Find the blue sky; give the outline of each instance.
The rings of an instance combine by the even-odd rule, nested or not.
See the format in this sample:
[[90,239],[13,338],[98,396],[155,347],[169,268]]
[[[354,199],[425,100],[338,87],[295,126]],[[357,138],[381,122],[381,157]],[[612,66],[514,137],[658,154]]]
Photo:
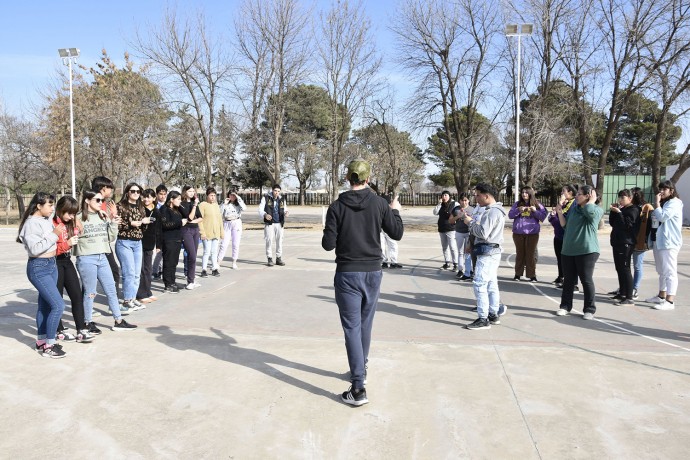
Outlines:
[[[101,51],[104,47],[110,56],[121,63],[124,51],[131,50],[127,43],[132,39],[137,26],[145,30],[147,24],[158,25],[167,5],[172,3],[167,0],[119,0],[108,2],[73,0],[56,0],[14,1],[5,0],[1,9],[0,20],[0,41],[3,45],[0,51],[0,100],[8,111],[14,115],[30,117],[31,106],[41,102],[39,93],[56,75],[62,63],[58,56],[57,48],[79,47],[81,54],[78,62],[90,67],[100,59]],[[178,11],[190,11],[203,10],[215,30],[230,35],[235,12],[242,3],[238,0],[187,0],[178,3]],[[381,50],[385,53],[389,49],[390,33],[387,29],[388,12],[393,10],[394,0],[381,0],[366,3],[366,9],[372,20]],[[330,1],[318,0],[316,7],[324,9],[330,5]]]

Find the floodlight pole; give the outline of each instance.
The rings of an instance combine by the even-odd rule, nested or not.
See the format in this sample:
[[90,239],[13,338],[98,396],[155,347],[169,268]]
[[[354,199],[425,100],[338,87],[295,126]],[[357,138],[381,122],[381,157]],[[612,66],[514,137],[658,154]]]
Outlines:
[[68,48],[66,49],[59,49],[59,52],[64,64],[68,66],[69,70],[69,95],[70,117],[70,136],[71,158],[71,183],[72,197],[76,199],[76,183],[75,170],[74,137],[73,110],[73,90],[72,65],[73,61],[76,62],[76,60],[79,55],[79,50],[74,48]]
[[515,183],[514,190],[515,202],[519,201],[520,195],[519,172],[520,148],[520,92],[521,70],[521,36],[526,35],[532,35],[533,24],[520,24],[518,33],[518,24],[510,24],[506,26],[506,36],[516,36],[518,45],[517,52],[517,65],[516,74],[515,97],[516,108],[515,135]]

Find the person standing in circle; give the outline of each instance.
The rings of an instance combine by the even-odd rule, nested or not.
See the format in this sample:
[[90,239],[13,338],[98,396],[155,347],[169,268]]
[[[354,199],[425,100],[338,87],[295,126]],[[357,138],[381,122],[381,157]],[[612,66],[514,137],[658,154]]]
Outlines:
[[455,235],[455,224],[450,222],[451,213],[456,206],[455,201],[451,200],[450,192],[446,190],[442,192],[439,202],[433,210],[433,214],[438,216],[437,226],[441,242],[444,261],[444,265],[440,268],[447,270],[451,268],[457,272],[457,258],[458,250]]
[[633,306],[633,278],[631,268],[632,255],[635,247],[636,233],[640,209],[632,203],[633,194],[630,190],[625,189],[618,192],[618,201],[610,206],[609,222],[612,229],[610,239],[613,252],[614,263],[619,283],[618,294],[613,295],[614,305]]
[[[554,235],[553,246],[557,261],[558,276],[552,283],[558,288],[562,288],[563,281],[562,258],[561,254],[562,250],[564,230],[560,223],[555,206],[549,215],[548,219],[553,227]],[[558,202],[563,210],[563,214],[567,216],[568,213],[575,200],[575,196],[577,192],[577,185],[566,184],[562,188],[561,194],[558,200]],[[576,285],[575,290],[578,290]]]
[[272,188],[272,193],[263,196],[259,206],[259,216],[263,219],[264,225],[264,234],[267,262],[267,266],[273,266],[272,250],[273,242],[275,242],[275,250],[276,260],[275,265],[284,266],[285,264],[282,259],[282,253],[284,229],[284,222],[289,213],[285,200],[281,195],[281,188],[279,184],[274,184]]
[[513,219],[513,240],[516,248],[515,269],[515,273],[514,280],[521,281],[521,276],[525,273],[530,282],[537,282],[536,267],[536,253],[541,226],[540,223],[547,217],[547,211],[545,207],[537,201],[534,190],[530,187],[523,187],[521,191],[521,198],[513,204],[508,214],[509,218]]
[[224,258],[231,239],[232,249],[232,269],[237,270],[238,268],[237,264],[242,234],[242,221],[241,217],[242,211],[246,210],[246,206],[242,198],[235,192],[229,191],[226,198],[221,206],[221,212],[223,220],[224,232],[224,236],[219,248],[218,257],[218,264],[220,264]]
[[190,186],[184,186],[181,193],[182,200],[179,209],[182,214],[183,218],[187,219],[187,223],[181,228],[181,233],[183,245],[186,252],[185,265],[184,269],[187,277],[187,281],[186,290],[192,290],[202,285],[195,283],[197,253],[200,237],[199,223],[204,220],[198,207],[198,199],[194,187]]
[[561,317],[569,314],[572,309],[574,287],[578,276],[582,283],[584,292],[584,312],[583,319],[592,320],[596,311],[595,300],[595,287],[593,279],[594,268],[600,252],[598,240],[598,226],[604,211],[596,205],[597,197],[596,191],[593,187],[585,185],[580,187],[575,198],[577,204],[572,206],[566,218],[560,203],[556,208],[560,223],[565,228],[562,256],[564,275],[564,280],[560,306],[556,314]]

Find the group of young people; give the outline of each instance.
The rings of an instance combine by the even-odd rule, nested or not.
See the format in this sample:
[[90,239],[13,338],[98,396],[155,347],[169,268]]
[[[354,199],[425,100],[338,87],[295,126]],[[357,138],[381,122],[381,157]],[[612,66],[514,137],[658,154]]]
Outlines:
[[[558,276],[552,283],[563,290],[558,316],[567,315],[572,310],[573,294],[578,288],[578,279],[582,283],[584,294],[584,319],[592,319],[596,311],[593,272],[600,253],[598,238],[598,228],[604,212],[597,204],[596,190],[589,186],[564,185],[557,204],[550,212],[536,199],[534,189],[527,187],[522,188],[520,199],[513,204],[506,216],[513,220],[512,233],[516,250],[513,280],[521,281],[524,274],[530,282],[537,282],[538,242],[542,224],[547,218],[554,230],[553,244],[558,266]],[[674,308],[674,300],[678,284],[677,257],[682,244],[682,217],[683,205],[672,181],[665,180],[658,184],[659,193],[655,195],[653,204],[646,203],[642,189],[638,188],[619,190],[617,202],[610,205],[609,221],[611,228],[610,240],[618,281],[618,288],[609,292],[615,305],[634,305],[642,279],[644,254],[652,249],[659,281],[658,293],[646,299],[657,310],[670,310]],[[502,203],[496,203],[494,191],[484,184],[475,189],[477,207],[470,207],[467,194],[461,193],[457,202],[451,200],[449,191],[443,191],[434,212],[438,217],[438,228],[441,238],[444,261],[443,269],[456,268],[458,279],[474,281],[478,307],[484,303],[480,300],[486,292],[488,305],[494,306],[495,310],[478,308],[479,319],[470,325],[470,329],[487,328],[500,322],[497,311],[504,313],[506,307],[500,304],[497,285],[494,281],[498,266],[491,265],[487,273],[486,266],[495,261],[483,256],[484,244],[494,245],[489,254],[499,254],[505,217],[497,210],[493,212],[495,217],[482,219],[482,214],[491,208],[502,208]],[[495,237],[486,237],[494,231]],[[490,206],[482,203],[482,197]],[[482,269],[477,271],[479,261]]]
[[[201,277],[208,276],[207,268],[210,260],[212,276],[220,276],[219,266],[232,242],[232,268],[237,269],[242,228],[241,215],[246,206],[239,195],[230,191],[221,206],[216,202],[217,194],[213,188],[206,189],[206,202],[198,203],[195,188],[184,186],[181,192],[168,190],[162,183],[155,189],[145,189],[135,182],[127,183],[119,202],[113,200],[114,185],[108,178],[100,176],[93,179],[90,189],[82,193],[80,202],[67,195],[56,201],[54,196],[41,191],[34,195],[20,221],[17,241],[23,244],[28,256],[27,277],[38,292],[36,350],[45,357],[62,358],[67,354],[57,340],[74,340],[80,343],[90,343],[101,331],[92,319],[99,314],[92,309],[99,282],[114,320],[112,331],[127,331],[137,328],[122,317],[130,312],[146,308],[146,304],[156,301],[151,288],[152,279],[162,278],[167,292],[180,292],[175,280],[181,250],[185,249],[184,268],[187,290],[196,289],[196,269],[197,249],[201,240],[203,248]],[[67,290],[77,334],[70,333],[63,325],[61,319],[65,306],[62,294]],[[72,255],[76,256],[76,268],[72,261]],[[120,277],[123,285],[119,290]]]

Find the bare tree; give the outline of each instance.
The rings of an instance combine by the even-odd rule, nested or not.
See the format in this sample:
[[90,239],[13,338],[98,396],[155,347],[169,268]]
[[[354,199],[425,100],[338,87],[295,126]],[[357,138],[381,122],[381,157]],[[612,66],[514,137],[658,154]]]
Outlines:
[[204,16],[200,12],[194,21],[186,18],[178,18],[176,10],[167,10],[160,26],[151,28],[145,36],[137,32],[134,46],[139,53],[161,71],[166,81],[173,82],[174,96],[179,96],[184,100],[175,102],[176,105],[190,107],[190,111],[179,111],[192,119],[196,127],[196,137],[205,167],[205,179],[207,184],[211,184],[214,167],[213,163],[214,141],[217,107],[223,84],[230,78],[232,68],[222,46],[223,42],[221,37],[213,37],[209,34]]
[[377,77],[381,64],[381,58],[377,52],[370,19],[366,15],[362,2],[352,3],[347,0],[333,2],[330,11],[321,14],[320,34],[317,41],[320,74],[319,78],[329,93],[331,103],[330,166],[326,176],[330,183],[329,192],[331,199],[337,196],[341,168],[345,155],[343,148],[349,132],[352,118],[358,114],[367,100],[378,90]]
[[458,190],[465,190],[469,186],[471,158],[478,155],[484,141],[491,131],[484,128],[479,120],[479,107],[489,104],[491,84],[489,76],[501,60],[499,47],[494,46],[501,30],[500,17],[494,13],[500,8],[497,1],[462,0],[458,2],[448,2],[441,0],[408,0],[401,5],[393,30],[399,40],[398,61],[403,68],[409,71],[417,83],[415,94],[408,104],[417,127],[438,126],[440,117],[453,165],[453,175]]
[[[310,40],[306,33],[309,14],[302,8],[297,0],[246,0],[241,9],[241,14],[236,21],[237,38],[239,51],[244,61],[241,73],[244,78],[235,83],[236,94],[243,103],[249,122],[249,135],[245,140],[249,153],[253,155],[274,183],[280,182],[283,158],[281,153],[283,124],[285,115],[286,93],[292,87],[302,82],[307,74]],[[271,131],[271,157],[261,154],[260,137],[258,131],[262,114],[266,127]],[[247,100],[245,91],[236,91],[240,88],[248,89],[252,97]],[[272,101],[268,105],[268,97]]]

